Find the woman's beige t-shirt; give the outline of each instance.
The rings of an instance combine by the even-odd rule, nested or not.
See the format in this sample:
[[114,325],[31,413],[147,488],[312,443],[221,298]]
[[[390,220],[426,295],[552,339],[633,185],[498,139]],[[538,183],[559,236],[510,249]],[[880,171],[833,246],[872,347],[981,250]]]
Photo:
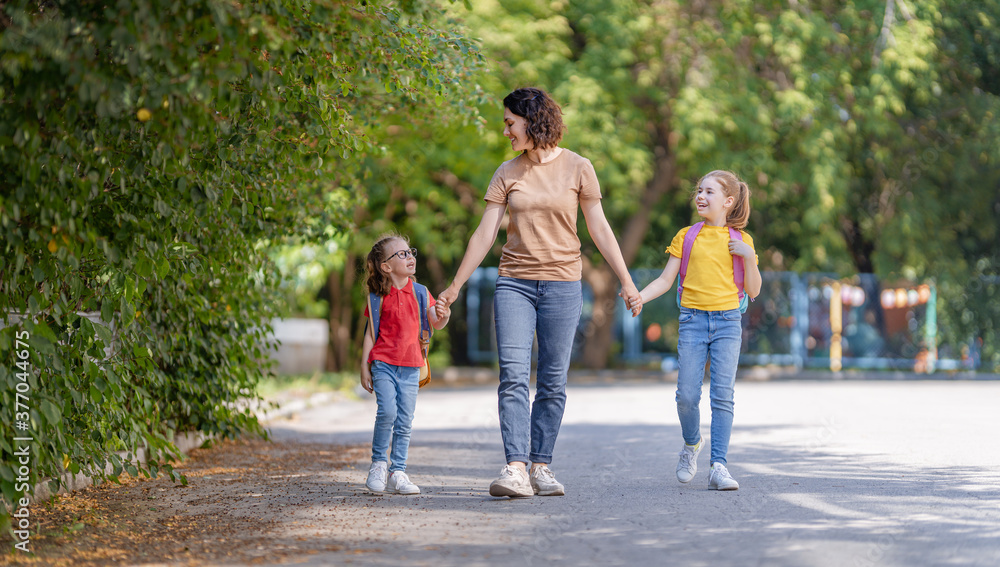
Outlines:
[[582,278],[581,244],[577,234],[577,221],[580,200],[601,198],[600,186],[592,163],[588,159],[563,148],[556,158],[544,164],[533,163],[524,153],[504,163],[496,170],[484,198],[488,202],[506,204],[510,215],[506,243],[503,248],[498,275],[522,279],[554,281],[576,281]]

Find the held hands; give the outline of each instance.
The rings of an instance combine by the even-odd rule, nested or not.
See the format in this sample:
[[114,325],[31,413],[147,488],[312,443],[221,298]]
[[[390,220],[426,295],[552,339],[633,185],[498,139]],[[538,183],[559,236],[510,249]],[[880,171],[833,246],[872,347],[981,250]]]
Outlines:
[[742,257],[747,261],[754,262],[754,250],[750,245],[740,240],[734,239],[729,240],[729,251],[731,255],[737,255]]
[[450,305],[454,303],[458,296],[459,290],[453,285],[451,285],[443,292],[439,296],[435,305],[436,313],[439,319],[450,317]]
[[619,294],[624,300],[627,308],[629,308],[632,312],[633,317],[637,316],[641,311],[644,303],[640,293],[634,285],[624,286],[623,287]]
[[451,312],[450,305],[446,304],[442,301],[438,300],[435,304],[435,308],[437,319],[440,321],[445,321],[450,318]]

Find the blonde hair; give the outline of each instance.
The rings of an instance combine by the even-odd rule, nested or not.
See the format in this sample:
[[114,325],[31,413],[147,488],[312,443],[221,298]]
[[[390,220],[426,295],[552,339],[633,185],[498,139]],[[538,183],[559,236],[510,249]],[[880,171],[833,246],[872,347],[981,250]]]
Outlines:
[[718,180],[725,196],[734,198],[734,204],[727,214],[726,225],[738,229],[743,229],[747,226],[750,214],[750,190],[748,184],[743,181],[734,173],[724,170],[714,170],[703,176],[695,187],[700,187],[705,179],[714,178]]
[[386,260],[388,244],[394,240],[401,240],[409,247],[409,238],[396,233],[387,233],[378,238],[367,256],[365,271],[365,282],[369,293],[375,293],[381,296],[386,296],[391,292],[392,282],[388,275],[380,269],[380,265]]

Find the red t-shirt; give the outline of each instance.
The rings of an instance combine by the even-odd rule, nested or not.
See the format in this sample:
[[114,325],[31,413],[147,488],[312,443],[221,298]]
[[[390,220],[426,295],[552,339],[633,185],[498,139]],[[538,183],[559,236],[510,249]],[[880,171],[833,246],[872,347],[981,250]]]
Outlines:
[[[411,280],[401,289],[392,287],[389,294],[382,298],[378,337],[369,355],[368,363],[379,360],[395,366],[414,367],[423,367],[424,361],[419,342],[420,324],[419,306]],[[428,293],[428,310],[436,304],[435,299]],[[366,304],[364,315],[371,318]]]

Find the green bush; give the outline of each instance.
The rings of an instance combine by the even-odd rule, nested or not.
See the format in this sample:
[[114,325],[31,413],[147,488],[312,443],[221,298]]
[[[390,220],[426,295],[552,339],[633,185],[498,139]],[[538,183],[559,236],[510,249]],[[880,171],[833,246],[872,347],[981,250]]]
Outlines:
[[[345,232],[348,215],[364,196],[354,193],[361,154],[378,150],[365,128],[382,111],[439,97],[450,102],[449,69],[471,52],[462,37],[433,29],[431,5],[356,2],[278,0],[244,3],[198,0],[122,0],[118,2],[18,1],[0,3],[0,229],[4,249],[0,262],[0,452],[0,487],[6,502],[16,502],[26,490],[17,477],[14,436],[31,436],[29,484],[48,477],[56,486],[63,470],[97,476],[169,472],[175,432],[198,431],[228,437],[243,432],[264,433],[245,403],[256,398],[256,381],[269,372],[262,346],[272,317],[279,315],[278,271],[268,258],[267,245],[284,239]],[[127,462],[142,447],[153,463],[143,469]]]

